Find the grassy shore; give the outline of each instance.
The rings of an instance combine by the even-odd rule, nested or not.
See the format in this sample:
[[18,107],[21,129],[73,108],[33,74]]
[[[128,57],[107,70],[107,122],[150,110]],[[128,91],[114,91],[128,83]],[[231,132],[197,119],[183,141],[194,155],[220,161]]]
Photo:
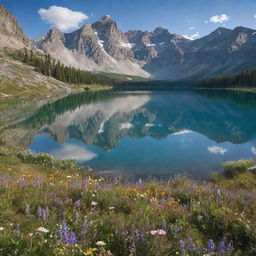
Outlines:
[[35,156],[21,148],[10,147],[1,140],[0,150],[0,255],[18,256],[63,255],[70,256],[77,255],[114,255],[119,256],[130,255],[194,255],[241,255],[256,256],[256,176],[247,171],[247,167],[254,165],[254,161],[241,161],[237,163],[226,163],[224,175],[213,175],[211,181],[201,183],[178,177],[167,182],[147,182],[139,181],[133,184],[122,184],[116,179],[111,180],[94,176],[91,171],[77,167],[72,161],[57,161],[46,155]]

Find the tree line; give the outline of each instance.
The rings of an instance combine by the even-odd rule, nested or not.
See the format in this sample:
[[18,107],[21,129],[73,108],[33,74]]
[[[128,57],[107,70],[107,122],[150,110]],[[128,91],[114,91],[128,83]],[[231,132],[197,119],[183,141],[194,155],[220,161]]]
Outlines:
[[256,70],[250,70],[248,71],[244,71],[238,74],[232,75],[227,75],[219,76],[207,79],[205,79],[199,83],[199,87],[208,88],[221,88],[250,87],[256,87]]
[[114,85],[115,81],[107,77],[94,74],[93,73],[74,68],[75,67],[66,66],[58,61],[56,59],[52,58],[50,54],[44,54],[36,52],[32,50],[30,50],[26,49],[19,50],[15,53],[13,57],[27,64],[34,66],[36,71],[44,75],[49,76],[66,83],[75,84],[93,84],[110,85]]

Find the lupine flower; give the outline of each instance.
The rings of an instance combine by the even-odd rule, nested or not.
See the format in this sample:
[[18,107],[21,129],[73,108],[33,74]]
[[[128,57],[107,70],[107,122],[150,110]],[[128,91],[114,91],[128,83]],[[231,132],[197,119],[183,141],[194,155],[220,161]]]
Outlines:
[[30,205],[27,204],[25,210],[25,215],[28,216],[30,215]]
[[67,243],[68,237],[68,229],[67,225],[65,221],[61,221],[63,222],[61,223],[59,232],[61,240],[63,243]]
[[40,219],[42,216],[42,209],[39,205],[37,212],[37,215]]
[[207,251],[211,253],[215,252],[215,244],[211,238],[208,242]]
[[181,239],[179,243],[180,247],[180,250],[181,254],[185,255],[186,253],[185,246],[185,242],[182,240]]
[[77,208],[80,208],[81,204],[80,200],[76,200],[78,201],[74,201],[76,202],[74,203]]
[[88,232],[89,222],[87,215],[86,217],[85,215],[82,227],[82,234],[86,234]]
[[225,252],[225,248],[226,238],[223,238],[219,244],[218,247],[218,251],[220,254],[224,254]]
[[74,232],[69,232],[67,236],[67,238],[66,243],[71,246],[77,244],[77,238]]

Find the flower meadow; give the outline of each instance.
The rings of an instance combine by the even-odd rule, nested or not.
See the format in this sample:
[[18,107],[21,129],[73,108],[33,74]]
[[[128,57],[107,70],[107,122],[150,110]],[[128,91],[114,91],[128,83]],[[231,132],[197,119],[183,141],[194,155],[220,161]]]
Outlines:
[[[76,256],[84,255],[119,256],[165,256],[169,255],[214,256],[256,256],[256,176],[245,171],[245,167],[252,162],[244,161],[239,163],[240,169],[233,173],[232,177],[221,175],[214,175],[210,181],[204,182],[195,182],[182,177],[177,177],[165,182],[149,181],[145,182],[141,180],[131,183],[123,183],[117,178],[100,177],[87,170],[77,167],[70,161],[57,161],[46,155],[34,155],[20,149],[9,148],[5,145],[0,146],[0,256],[51,256],[55,255]],[[227,169],[232,173],[231,163]]]

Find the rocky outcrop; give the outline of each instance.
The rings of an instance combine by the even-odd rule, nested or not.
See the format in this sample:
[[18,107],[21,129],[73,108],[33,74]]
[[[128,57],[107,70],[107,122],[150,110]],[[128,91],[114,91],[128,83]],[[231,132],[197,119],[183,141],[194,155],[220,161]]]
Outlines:
[[22,48],[25,46],[28,46],[30,42],[28,38],[24,33],[15,17],[4,7],[0,5],[0,47]]

